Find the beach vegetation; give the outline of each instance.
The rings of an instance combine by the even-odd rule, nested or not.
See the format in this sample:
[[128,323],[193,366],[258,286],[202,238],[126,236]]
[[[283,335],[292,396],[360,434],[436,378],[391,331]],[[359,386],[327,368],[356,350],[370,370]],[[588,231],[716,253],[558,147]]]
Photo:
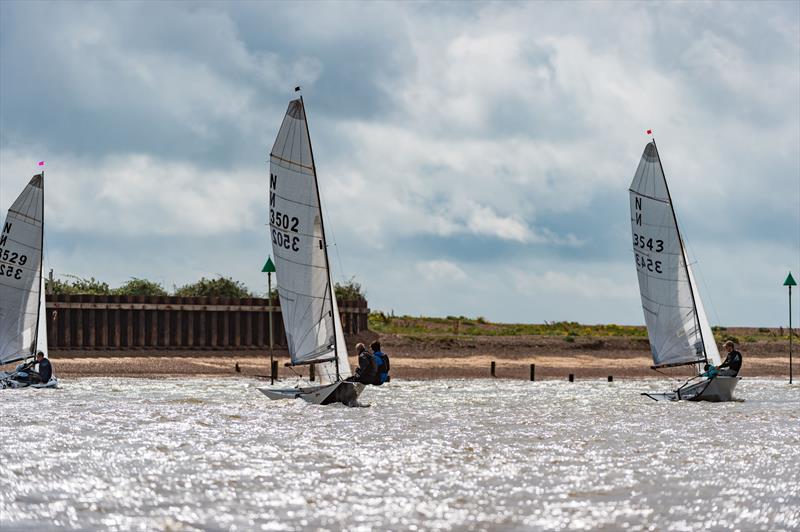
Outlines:
[[218,278],[210,279],[203,277],[197,282],[174,288],[174,295],[180,297],[214,297],[237,298],[246,298],[253,297],[251,293],[244,283],[232,279],[232,278],[219,276]]
[[341,283],[335,283],[334,288],[337,300],[361,300],[366,299],[366,292],[360,283],[356,282],[355,277],[351,277],[348,281]]
[[169,295],[166,289],[159,283],[145,279],[136,278],[134,277],[119,287],[111,291],[112,295],[135,296],[167,296]]

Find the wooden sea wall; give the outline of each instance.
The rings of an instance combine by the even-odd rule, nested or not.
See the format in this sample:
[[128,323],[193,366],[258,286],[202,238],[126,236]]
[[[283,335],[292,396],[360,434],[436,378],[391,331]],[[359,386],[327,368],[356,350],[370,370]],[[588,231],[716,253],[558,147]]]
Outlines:
[[[47,310],[48,343],[50,349],[99,349],[120,350],[141,349],[208,350],[219,349],[259,349],[269,346],[270,314],[271,310],[275,347],[286,347],[286,339],[278,299],[249,298],[167,297],[66,295],[47,295]],[[340,314],[345,334],[355,334],[367,330],[369,309],[365,300],[339,301]]]

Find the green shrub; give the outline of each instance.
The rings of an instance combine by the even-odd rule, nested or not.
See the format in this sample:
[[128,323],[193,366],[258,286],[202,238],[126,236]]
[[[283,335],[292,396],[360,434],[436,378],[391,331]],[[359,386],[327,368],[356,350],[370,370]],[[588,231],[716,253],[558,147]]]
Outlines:
[[112,290],[111,293],[115,295],[132,296],[165,296],[169,295],[168,293],[161,284],[145,279],[133,278],[118,288]]
[[92,277],[87,279],[71,275],[63,275],[72,281],[54,279],[51,283],[50,279],[46,279],[46,291],[54,294],[87,295],[110,295],[111,291],[107,283],[101,282]]
[[204,277],[199,281],[176,288],[174,294],[180,297],[212,297],[245,298],[252,297],[252,295],[244,284],[229,278],[221,277],[214,279],[207,279]]
[[361,284],[355,281],[355,277],[352,277],[350,280],[344,283],[335,283],[334,288],[337,300],[357,300],[366,298],[366,293],[362,288]]

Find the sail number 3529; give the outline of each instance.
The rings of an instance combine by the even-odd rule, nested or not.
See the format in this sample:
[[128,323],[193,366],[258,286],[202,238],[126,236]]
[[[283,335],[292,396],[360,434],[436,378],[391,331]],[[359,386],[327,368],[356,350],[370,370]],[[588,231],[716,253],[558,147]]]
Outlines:
[[0,264],[0,276],[10,277],[18,280],[22,278],[23,269],[15,267],[15,265],[24,266],[27,261],[27,256],[16,252],[11,252],[6,249],[0,248],[0,262],[5,262],[8,264]]

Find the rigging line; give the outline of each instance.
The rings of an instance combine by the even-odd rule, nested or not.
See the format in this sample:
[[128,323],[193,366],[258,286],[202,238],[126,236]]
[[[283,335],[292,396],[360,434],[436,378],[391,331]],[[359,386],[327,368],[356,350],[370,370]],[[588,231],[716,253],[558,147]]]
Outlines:
[[345,271],[342,260],[341,255],[338,248],[338,242],[336,238],[335,233],[331,219],[329,210],[327,207],[327,203],[321,195],[321,207],[325,210],[324,214],[328,222],[328,226],[327,226],[330,231],[332,239],[332,244],[335,250],[336,255],[338,263],[339,263],[340,273],[342,280],[345,280],[349,278],[345,275]]
[[698,273],[705,290],[705,301],[710,302],[711,308],[714,313],[715,318],[718,325],[722,325],[722,321],[718,313],[710,292],[709,286],[706,280],[701,267],[699,261],[690,244],[684,239],[684,245],[687,250],[694,258],[692,265],[697,266],[694,270]]

